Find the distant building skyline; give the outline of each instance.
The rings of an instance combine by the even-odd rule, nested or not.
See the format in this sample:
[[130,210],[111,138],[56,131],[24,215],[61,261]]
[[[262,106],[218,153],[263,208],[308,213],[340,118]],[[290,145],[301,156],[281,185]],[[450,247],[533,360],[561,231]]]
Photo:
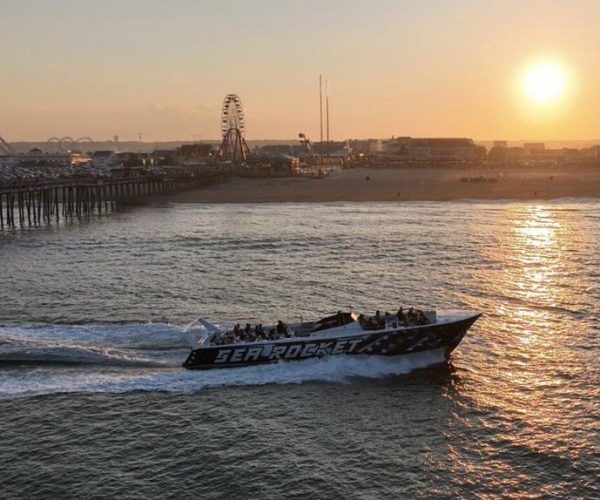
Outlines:
[[[85,2],[58,0],[48,4],[29,0],[4,0],[0,24],[2,72],[0,76],[0,135],[9,141],[43,141],[52,136],[91,137],[98,141],[118,136],[123,140],[167,141],[178,140],[218,140],[221,102],[227,93],[238,92],[245,107],[248,140],[291,140],[301,131],[315,142],[319,136],[318,74],[329,80],[331,140],[379,138],[405,135],[415,137],[471,137],[479,141],[521,141],[592,140],[600,137],[600,54],[596,50],[600,3],[594,0],[533,0],[527,3],[505,0],[473,0],[457,3],[450,0],[345,2],[255,0],[229,2],[180,0],[167,3],[156,0],[92,0]],[[518,81],[525,68],[541,58],[556,60],[565,68],[564,96],[554,104],[529,102]]]

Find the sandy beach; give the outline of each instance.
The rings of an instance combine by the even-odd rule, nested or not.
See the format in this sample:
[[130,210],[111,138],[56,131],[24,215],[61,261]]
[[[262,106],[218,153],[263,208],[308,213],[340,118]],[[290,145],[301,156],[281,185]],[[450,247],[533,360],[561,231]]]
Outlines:
[[229,203],[303,202],[365,201],[394,201],[425,200],[438,201],[462,199],[549,199],[563,197],[600,197],[600,168],[592,167],[579,168],[571,167],[520,167],[500,169],[415,168],[393,169],[363,168],[335,171],[323,179],[287,178],[272,178],[260,179],[238,178],[229,179],[225,183],[198,190],[185,192],[171,197],[171,201],[184,202]]

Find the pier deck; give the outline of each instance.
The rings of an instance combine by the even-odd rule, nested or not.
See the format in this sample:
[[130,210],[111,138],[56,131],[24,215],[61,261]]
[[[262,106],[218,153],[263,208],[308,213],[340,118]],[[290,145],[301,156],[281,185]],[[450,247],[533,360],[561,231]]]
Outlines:
[[0,184],[0,230],[42,224],[48,224],[84,215],[107,213],[122,205],[133,202],[142,201],[158,196],[171,194],[223,181],[223,172],[211,171],[202,173],[159,175],[147,175],[131,177],[106,177],[84,176],[61,179],[22,179],[6,184]]

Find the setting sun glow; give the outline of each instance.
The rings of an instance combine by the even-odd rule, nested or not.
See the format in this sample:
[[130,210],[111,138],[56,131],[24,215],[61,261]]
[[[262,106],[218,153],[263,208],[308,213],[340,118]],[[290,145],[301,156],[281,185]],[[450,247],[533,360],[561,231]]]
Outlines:
[[525,91],[528,97],[537,103],[550,103],[555,101],[561,97],[564,92],[567,81],[566,71],[559,64],[552,62],[540,62],[529,67],[525,72],[523,82]]

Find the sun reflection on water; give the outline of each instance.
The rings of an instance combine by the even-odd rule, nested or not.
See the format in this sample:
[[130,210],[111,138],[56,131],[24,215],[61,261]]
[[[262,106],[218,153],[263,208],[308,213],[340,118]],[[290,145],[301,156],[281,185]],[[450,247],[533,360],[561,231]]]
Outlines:
[[[463,469],[470,469],[481,477],[489,471],[491,461],[498,460],[498,467],[524,460],[546,460],[549,465],[561,467],[579,455],[592,453],[586,440],[586,434],[566,420],[565,409],[585,415],[585,401],[578,399],[572,381],[585,379],[586,365],[570,347],[585,340],[589,325],[581,311],[589,310],[589,300],[582,291],[590,288],[590,267],[579,260],[579,252],[592,236],[584,230],[581,217],[555,206],[514,204],[504,207],[501,220],[497,215],[483,235],[490,243],[482,246],[482,265],[474,271],[474,287],[482,291],[480,299],[472,298],[470,306],[483,309],[486,313],[477,327],[495,334],[485,340],[466,337],[468,342],[473,341],[473,350],[463,369],[458,370],[457,378],[462,379],[461,372],[468,375],[451,389],[449,395],[457,404],[455,418],[462,419],[466,429],[484,423],[493,429],[495,454],[487,457],[485,467],[476,457],[487,456],[487,444],[479,443],[474,450],[474,457],[457,457]],[[518,467],[514,471],[515,484],[527,478],[517,479]],[[486,366],[468,364],[475,358]],[[498,449],[505,450],[505,457],[498,453]]]

